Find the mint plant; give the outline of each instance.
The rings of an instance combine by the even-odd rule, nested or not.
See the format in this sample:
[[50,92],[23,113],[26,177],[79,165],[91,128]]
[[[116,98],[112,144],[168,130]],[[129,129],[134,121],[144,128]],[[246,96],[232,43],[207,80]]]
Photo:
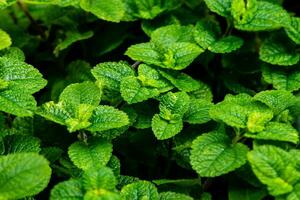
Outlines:
[[300,29],[299,2],[287,0],[71,0],[0,0],[0,199],[101,200],[211,200],[219,199],[238,200],[296,200],[300,199],[300,152],[299,148],[300,112]]

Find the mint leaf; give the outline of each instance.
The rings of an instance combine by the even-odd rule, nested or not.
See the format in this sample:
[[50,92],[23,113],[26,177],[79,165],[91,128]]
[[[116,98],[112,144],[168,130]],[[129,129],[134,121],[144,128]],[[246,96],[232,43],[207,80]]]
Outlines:
[[145,181],[138,181],[131,184],[124,186],[121,191],[121,195],[122,199],[127,200],[139,200],[148,199],[155,200],[159,200],[159,195],[156,188],[152,183]]
[[293,69],[284,69],[274,66],[263,65],[262,70],[262,74],[263,78],[267,83],[272,84],[275,89],[280,90],[295,91],[299,89],[300,87],[300,80],[299,82],[300,75],[300,71],[297,67]]
[[90,12],[99,18],[105,20],[115,22],[119,22],[122,18],[124,16],[125,10],[125,6],[122,0],[111,0],[113,1],[108,0],[98,1],[84,0],[80,0],[80,7],[84,10],[88,12]]
[[277,147],[269,145],[261,146],[255,148],[255,149],[248,153],[248,159],[251,165],[252,169],[259,180],[266,185],[270,194],[276,196],[285,194],[289,193],[293,191],[293,184],[300,179],[300,173],[294,168],[295,164],[291,155],[287,152]]
[[[226,174],[240,167],[246,163],[246,156],[249,148],[245,145],[240,143],[232,144],[230,138],[222,132],[218,131],[213,131],[215,132],[206,133],[199,136],[193,141],[191,154],[190,158],[192,167],[200,176],[209,177],[214,177]],[[219,163],[221,163],[228,163],[225,165]]]
[[239,128],[246,128],[247,126],[248,118],[251,113],[260,113],[262,118],[262,115],[266,116],[266,118],[269,118],[269,116],[272,116],[272,112],[268,107],[261,103],[260,102],[256,102],[255,99],[250,96],[246,94],[240,94],[235,96],[231,95],[227,95],[223,101],[217,104],[211,108],[209,113],[212,119],[226,123],[227,125]]
[[119,110],[109,106],[100,106],[96,107],[90,119],[91,124],[92,125],[86,129],[93,132],[98,131],[103,131],[115,128],[119,128],[125,126],[129,123],[129,120],[127,114],[122,111]]
[[264,41],[260,49],[260,59],[268,63],[275,65],[281,65],[286,66],[293,65],[299,62],[300,56],[296,51],[295,49],[295,45],[290,41],[283,36],[281,35],[274,35]]
[[32,136],[26,135],[20,135],[17,134],[13,135],[7,135],[7,136],[3,138],[3,141],[5,149],[5,154],[19,153],[26,152],[32,152],[39,153],[41,150],[40,144],[40,140],[37,138]]
[[300,35],[299,37],[300,31],[300,18],[298,17],[293,17],[291,18],[291,22],[290,26],[286,27],[285,30],[289,38],[293,40],[296,44],[300,44]]
[[211,11],[216,13],[224,17],[228,17],[230,16],[231,0],[224,0],[226,1],[220,0],[205,0],[205,2],[207,6]]
[[68,154],[73,163],[78,167],[84,170],[86,170],[91,167],[100,166],[104,166],[107,164],[111,157],[112,153],[112,147],[111,143],[105,140],[98,138],[93,138],[88,141],[88,143],[80,142],[76,142],[71,145],[68,150]]
[[51,168],[50,168],[47,160],[43,157],[35,153],[17,153],[4,156],[0,156],[0,198],[7,199],[15,199],[26,198],[24,197],[35,195],[42,191],[47,185],[50,179],[51,173]]
[[104,87],[112,90],[119,91],[120,89],[120,85],[122,78],[124,78],[128,76],[133,76],[135,75],[134,71],[128,63],[121,61],[119,62],[106,62],[98,64],[94,67],[91,71],[94,77],[101,83],[103,83]]
[[[12,44],[11,38],[10,37],[4,30],[0,29],[0,39],[1,43],[0,46],[0,50],[4,49],[8,47]],[[1,7],[1,3],[0,5]]]
[[190,106],[188,110],[185,114],[184,117],[184,121],[185,121],[191,124],[202,124],[207,122],[210,121],[209,111],[210,109],[213,105],[212,103],[206,100],[200,99],[191,99],[190,102]]
[[276,122],[269,122],[266,126],[264,130],[255,134],[251,134],[249,133],[245,136],[256,139],[269,140],[281,141],[290,142],[296,144],[297,144],[299,140],[298,131],[289,124],[282,123]]
[[130,104],[141,102],[154,97],[158,96],[160,93],[158,89],[157,88],[149,87],[143,87],[143,83],[136,77],[130,76],[123,79],[122,80],[120,87],[120,91],[123,98],[126,101]]
[[296,97],[291,93],[287,91],[283,90],[270,90],[268,91],[263,91],[259,93],[254,96],[254,99],[259,101],[265,104],[269,107],[271,108],[275,115],[277,115],[279,114],[286,109],[296,104]]
[[243,45],[243,41],[241,38],[234,36],[229,36],[222,38],[215,42],[210,46],[208,47],[208,51],[209,50],[215,53],[229,53],[238,49]]
[[[278,29],[282,27],[286,27],[289,26],[290,22],[290,18],[288,13],[279,5],[265,1],[257,1],[255,4],[254,9],[251,5],[249,12],[246,12],[242,13],[242,17],[236,18],[235,19],[235,28],[242,30],[249,31],[261,31]],[[233,12],[233,16],[237,16],[234,14]],[[240,1],[245,1],[243,0],[237,0]]]
[[185,200],[193,200],[193,198],[188,196],[184,194],[172,192],[163,192],[159,194],[159,200],[178,200],[176,199]]
[[70,179],[70,180],[62,182],[61,182],[54,187],[51,191],[50,200],[60,199],[73,200],[79,200],[83,199],[84,193],[82,183],[80,180],[76,179]]
[[163,118],[158,114],[156,114],[152,119],[152,129],[157,139],[161,140],[168,139],[174,136],[180,132],[182,130],[183,126],[183,122],[181,119],[169,121]]

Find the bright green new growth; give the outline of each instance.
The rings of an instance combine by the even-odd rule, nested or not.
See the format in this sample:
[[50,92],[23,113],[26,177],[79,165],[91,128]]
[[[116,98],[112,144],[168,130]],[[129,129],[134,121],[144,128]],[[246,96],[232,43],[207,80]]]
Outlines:
[[92,82],[84,82],[70,85],[64,89],[59,98],[59,103],[54,103],[53,101],[43,104],[36,112],[37,114],[57,123],[67,126],[69,131],[72,132],[85,129],[94,132],[107,130],[115,128],[119,128],[127,125],[129,122],[128,116],[123,112],[109,106],[98,105],[100,101],[102,90]]
[[1,40],[0,46],[0,50],[4,49],[10,46],[11,46],[11,42],[12,44],[10,36],[4,31],[1,29],[0,30],[0,42]]

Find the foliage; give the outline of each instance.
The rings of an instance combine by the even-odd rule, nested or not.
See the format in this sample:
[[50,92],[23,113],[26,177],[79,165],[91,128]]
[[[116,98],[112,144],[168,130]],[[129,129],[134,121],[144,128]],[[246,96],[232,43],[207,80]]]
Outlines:
[[299,148],[300,112],[300,2],[288,0],[0,0],[0,199],[103,200],[207,200],[215,199],[245,200],[300,200],[300,152]]

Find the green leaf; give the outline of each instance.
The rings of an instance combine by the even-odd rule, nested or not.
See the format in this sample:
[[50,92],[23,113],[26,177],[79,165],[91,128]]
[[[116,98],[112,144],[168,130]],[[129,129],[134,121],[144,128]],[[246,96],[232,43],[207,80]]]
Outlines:
[[72,106],[73,106],[75,110],[80,104],[86,104],[90,105],[95,106],[99,105],[101,96],[101,90],[92,82],[87,81],[85,82],[72,84],[66,87],[60,95],[59,100],[64,102]]
[[270,107],[276,116],[277,115],[281,113],[281,112],[294,105],[297,101],[295,96],[290,92],[283,90],[270,90],[266,91],[263,91],[259,93],[254,96],[254,99],[263,103]]
[[259,146],[255,148],[255,149],[248,153],[248,161],[250,162],[252,169],[256,176],[263,184],[267,185],[268,190],[271,195],[276,196],[288,193],[293,190],[293,184],[300,180],[300,173],[294,169],[295,163],[293,157],[287,152],[277,147],[269,145]]
[[243,45],[243,41],[241,38],[234,36],[228,36],[223,38],[211,44],[207,49],[215,53],[229,53],[238,49]]
[[47,160],[43,157],[35,153],[18,153],[5,156],[0,156],[0,198],[5,199],[20,199],[28,196],[32,196],[37,194],[43,190],[47,185],[50,179],[51,173],[51,168],[50,168]]
[[104,87],[105,87],[112,90],[119,91],[120,89],[120,85],[122,78],[135,75],[134,71],[131,66],[127,63],[122,61],[118,62],[106,62],[98,64],[91,70],[92,73],[95,78],[102,83],[103,83]]
[[272,117],[272,112],[268,107],[263,104],[259,102],[257,102],[250,96],[246,94],[242,94],[236,95],[235,96],[228,94],[230,95],[226,95],[225,99],[211,108],[209,113],[210,113],[211,118],[217,121],[222,121],[228,125],[231,126],[238,128],[247,128],[248,118],[251,114],[254,114],[259,113],[260,117],[265,116],[265,118],[270,118],[271,115]]
[[266,125],[265,130],[264,130],[255,134],[248,133],[244,136],[256,139],[269,140],[282,141],[286,142],[290,142],[296,144],[299,142],[299,136],[298,132],[292,125],[285,123],[274,122],[270,122]]
[[172,192],[163,192],[159,194],[159,200],[180,200],[178,199],[183,200],[193,200],[193,198],[184,194]]
[[184,117],[184,121],[185,121],[191,124],[202,124],[207,122],[211,120],[209,113],[210,108],[214,105],[212,103],[206,100],[200,99],[191,99],[190,101],[190,105],[188,110],[185,114]]
[[151,35],[151,43],[152,43],[159,49],[167,48],[171,46],[175,43],[183,42],[192,43],[194,42],[193,35],[193,27],[191,26],[171,25],[167,25],[169,26],[164,26],[153,31]]
[[99,1],[85,0],[81,0],[80,3],[80,7],[84,10],[88,12],[90,12],[99,18],[105,20],[115,22],[119,22],[122,18],[124,16],[125,10],[125,6],[122,0],[103,0]]
[[10,135],[6,136],[3,140],[5,149],[5,154],[19,153],[26,152],[34,152],[39,153],[41,149],[40,146],[40,140],[37,138],[32,136],[26,135],[19,135],[15,134],[17,135]]
[[180,119],[169,121],[163,118],[158,114],[155,114],[153,118],[152,119],[152,129],[154,134],[158,140],[161,140],[168,139],[174,136],[180,132],[182,130],[183,126],[183,121]]
[[187,42],[179,42],[171,44],[170,45],[165,51],[163,54],[162,65],[159,65],[160,67],[173,69],[176,70],[180,70],[184,69],[192,63],[200,54],[204,52],[204,50],[195,44]]
[[79,168],[86,170],[91,167],[97,167],[104,166],[107,164],[111,157],[112,153],[112,144],[109,142],[100,138],[91,138],[87,143],[81,142],[76,142],[71,145],[68,150],[68,154],[73,163]]
[[274,65],[281,65],[286,66],[293,65],[299,62],[300,56],[296,51],[295,49],[295,45],[289,40],[285,36],[279,35],[274,35],[264,41],[260,48],[259,56],[261,60]]
[[122,111],[121,111],[110,106],[101,106],[103,105],[96,107],[90,119],[91,124],[92,125],[86,129],[93,132],[98,131],[103,131],[115,128],[119,128],[125,126],[129,124],[129,120],[127,114]]
[[[4,49],[10,46],[11,46],[12,42],[10,37],[6,32],[1,29],[0,30],[0,39],[1,43],[0,46],[0,50]],[[0,6],[1,8],[1,3]]]
[[230,15],[231,1],[233,0],[204,0],[207,6],[211,11],[216,13],[224,17],[229,17]]
[[[0,66],[1,74],[0,76],[1,82],[4,81],[8,83],[7,89],[14,90],[17,94],[21,91],[23,95],[25,93],[32,94],[38,91],[44,87],[47,83],[47,82],[42,76],[38,70],[33,67],[33,66],[19,60],[13,59],[10,57],[0,57]],[[6,89],[7,88],[0,88],[2,89]]]
[[293,17],[291,18],[291,22],[290,26],[286,27],[285,30],[289,38],[295,42],[295,43],[299,45],[300,43],[300,18],[298,17]]
[[176,0],[162,0],[156,1],[158,0],[149,0],[151,1],[143,0],[127,0],[125,1],[126,5],[126,10],[125,17],[122,19],[130,21],[138,18],[147,19],[152,19],[164,11],[178,7],[181,3],[180,1]]
[[158,96],[160,93],[158,89],[156,88],[151,87],[147,87],[143,86],[143,83],[136,77],[130,76],[123,79],[122,79],[120,87],[120,91],[122,96],[124,100],[130,104],[141,102],[154,97]]
[[264,81],[268,83],[273,85],[274,88],[280,90],[295,91],[299,89],[300,87],[300,70],[298,67],[294,69],[289,69],[291,70],[284,69],[274,66],[263,65],[262,70],[262,74]]
[[148,65],[144,64],[140,64],[138,68],[138,78],[141,82],[143,86],[147,86],[152,87],[159,89],[160,92],[164,92],[168,91],[173,88],[173,87],[170,82],[163,77],[161,75],[157,69]]
[[89,191],[94,190],[92,191],[97,191],[101,194],[105,194],[107,191],[111,191],[114,190],[117,183],[117,182],[112,170],[110,168],[106,167],[92,167],[84,171],[83,177],[83,185],[85,190]]
[[58,56],[60,52],[66,49],[73,44],[79,41],[85,40],[90,38],[95,34],[91,31],[87,31],[89,32],[80,33],[75,31],[67,31],[66,34],[66,38],[59,42],[53,51],[53,53],[57,56]]
[[[286,27],[290,25],[290,17],[288,13],[279,5],[265,1],[257,1],[254,9],[251,5],[249,12],[244,12],[242,13],[242,17],[236,18],[235,19],[235,28],[242,30],[249,31],[262,31],[278,29],[282,27]],[[245,1],[243,0],[237,0],[240,1]]]
[[200,89],[201,85],[200,82],[199,82],[188,75],[184,73],[178,71],[163,69],[159,70],[159,72],[162,76],[168,80],[177,88],[182,91],[187,92],[196,91],[194,90]]
[[65,200],[82,200],[84,195],[83,187],[82,184],[81,180],[75,179],[70,179],[70,180],[62,182],[61,182],[54,187],[51,191],[50,200],[64,199]]
[[202,21],[198,21],[194,28],[193,32],[194,38],[198,45],[200,45],[202,48],[206,49],[215,43],[218,37],[219,38],[221,35],[221,30],[220,26],[217,21],[211,20],[200,20]]
[[175,93],[171,92],[169,92],[161,98],[159,107],[160,111],[160,116],[165,119],[168,120],[176,119],[179,118],[183,118],[184,114],[188,111],[190,103],[190,99],[188,95],[184,92],[179,92]]
[[193,142],[192,147],[190,159],[191,159],[191,164],[193,168],[200,176],[209,177],[214,177],[229,173],[240,167],[246,163],[246,156],[248,151],[248,147],[242,143],[232,144],[230,139],[227,135],[219,131],[215,131],[213,132],[207,133],[197,137]]
[[159,200],[159,196],[158,192],[156,188],[152,183],[145,181],[139,181],[132,183],[123,187],[121,191],[121,195],[122,199],[127,200],[143,200],[148,199],[155,200]]
[[56,104],[52,101],[51,101],[44,104],[37,109],[35,113],[47,119],[59,124],[64,125],[65,125],[65,121],[70,118],[71,118],[71,114],[65,110],[65,106],[66,106],[64,102],[59,102]]
[[32,116],[33,112],[36,108],[36,102],[33,96],[25,93],[26,94],[20,94],[16,91],[12,90],[3,90],[5,91],[0,91],[0,110],[9,113],[19,116],[25,117],[26,116]]
[[84,196],[84,200],[121,200],[119,193],[108,191],[101,189],[99,190],[91,190],[87,192]]
[[152,64],[157,66],[161,66],[162,64],[162,55],[157,51],[152,43],[148,42],[149,43],[144,43],[132,45],[129,47],[125,53],[125,55],[129,56],[132,59],[136,61],[141,61],[148,64]]

